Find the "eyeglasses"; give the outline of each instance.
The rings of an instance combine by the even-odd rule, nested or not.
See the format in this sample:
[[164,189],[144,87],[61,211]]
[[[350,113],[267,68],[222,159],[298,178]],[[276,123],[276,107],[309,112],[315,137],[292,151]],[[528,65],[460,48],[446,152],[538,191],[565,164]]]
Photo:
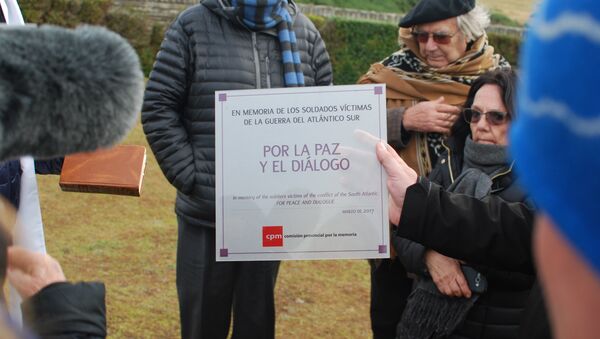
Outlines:
[[437,44],[450,44],[452,37],[458,33],[458,31],[453,33],[437,32],[432,33],[421,31],[412,31],[411,34],[415,40],[419,43],[424,44],[428,42],[430,35],[433,39]]
[[501,125],[507,122],[510,118],[509,114],[505,112],[497,111],[489,111],[484,113],[474,109],[470,108],[466,108],[462,111],[465,121],[468,123],[478,123],[481,119],[482,115],[485,115],[487,122],[491,125]]

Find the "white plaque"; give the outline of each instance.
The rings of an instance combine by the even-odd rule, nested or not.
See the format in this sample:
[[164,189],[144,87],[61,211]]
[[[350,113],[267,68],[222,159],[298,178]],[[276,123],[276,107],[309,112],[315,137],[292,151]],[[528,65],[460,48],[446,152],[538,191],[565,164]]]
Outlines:
[[386,139],[386,109],[385,84],[340,86],[289,88],[258,90],[218,91],[215,95],[216,207],[216,261],[377,258],[389,258],[388,196],[385,172],[375,157],[375,143]]

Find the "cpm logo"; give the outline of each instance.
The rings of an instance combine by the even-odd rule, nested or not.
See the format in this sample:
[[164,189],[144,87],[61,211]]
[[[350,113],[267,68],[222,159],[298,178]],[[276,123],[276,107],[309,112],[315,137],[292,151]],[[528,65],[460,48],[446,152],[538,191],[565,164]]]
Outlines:
[[283,247],[283,226],[263,226],[262,233],[262,247]]

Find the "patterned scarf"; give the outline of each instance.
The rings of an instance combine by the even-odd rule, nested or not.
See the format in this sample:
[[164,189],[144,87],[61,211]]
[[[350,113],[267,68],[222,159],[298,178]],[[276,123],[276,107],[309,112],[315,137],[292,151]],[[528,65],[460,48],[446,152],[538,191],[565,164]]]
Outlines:
[[441,96],[445,97],[447,103],[455,105],[463,105],[472,82],[484,72],[500,67],[510,67],[509,63],[501,56],[494,53],[494,48],[488,44],[487,36],[484,35],[471,43],[465,55],[461,58],[442,68],[435,68],[426,64],[425,60],[420,54],[418,46],[410,34],[410,29],[400,28],[399,35],[403,47],[379,63],[373,64],[368,72],[363,78],[369,78],[373,80],[385,79],[388,89],[388,95],[395,99],[409,101],[435,100]]
[[[420,54],[418,45],[414,40],[408,28],[401,28],[398,33],[402,48],[380,62],[371,65],[369,71],[359,79],[358,83],[386,83],[387,108],[401,107],[408,108],[422,101],[429,101],[437,99],[443,95],[445,99],[445,103],[460,106],[464,104],[471,84],[479,76],[486,71],[501,67],[510,67],[509,63],[501,56],[494,53],[494,48],[488,44],[487,35],[482,36],[468,45],[468,49],[463,57],[442,68],[435,68],[428,65]],[[432,151],[435,155],[432,162],[443,153],[442,141],[444,137],[436,133],[418,133],[417,160],[419,166],[413,167],[422,175],[428,175],[433,165],[429,156]]]
[[463,57],[442,68],[435,68],[430,66],[425,63],[425,59],[420,55],[418,44],[413,39],[409,29],[401,29],[399,32],[404,47],[387,58],[382,61],[385,66],[393,68],[400,74],[404,72],[412,74],[416,79],[433,81],[454,82],[470,85],[477,77],[486,71],[500,67],[510,67],[510,64],[501,56],[494,53],[494,48],[488,44],[487,36],[484,35],[470,44],[466,53]]
[[297,46],[295,33],[292,24],[292,17],[289,11],[289,7],[288,0],[230,0],[232,6],[238,8],[238,17],[244,25],[253,31],[262,31],[276,27],[280,43],[284,70],[284,79],[287,87],[299,87],[304,86],[304,76],[301,69],[301,61]]

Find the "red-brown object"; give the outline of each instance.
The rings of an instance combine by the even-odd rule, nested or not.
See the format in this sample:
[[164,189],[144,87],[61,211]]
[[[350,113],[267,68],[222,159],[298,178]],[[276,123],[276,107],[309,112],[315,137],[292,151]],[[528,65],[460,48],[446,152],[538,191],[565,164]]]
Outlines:
[[120,145],[113,148],[100,150],[89,153],[81,153],[65,156],[59,183],[60,187],[64,191],[114,194],[121,195],[140,196],[146,161],[146,147],[137,145]]

